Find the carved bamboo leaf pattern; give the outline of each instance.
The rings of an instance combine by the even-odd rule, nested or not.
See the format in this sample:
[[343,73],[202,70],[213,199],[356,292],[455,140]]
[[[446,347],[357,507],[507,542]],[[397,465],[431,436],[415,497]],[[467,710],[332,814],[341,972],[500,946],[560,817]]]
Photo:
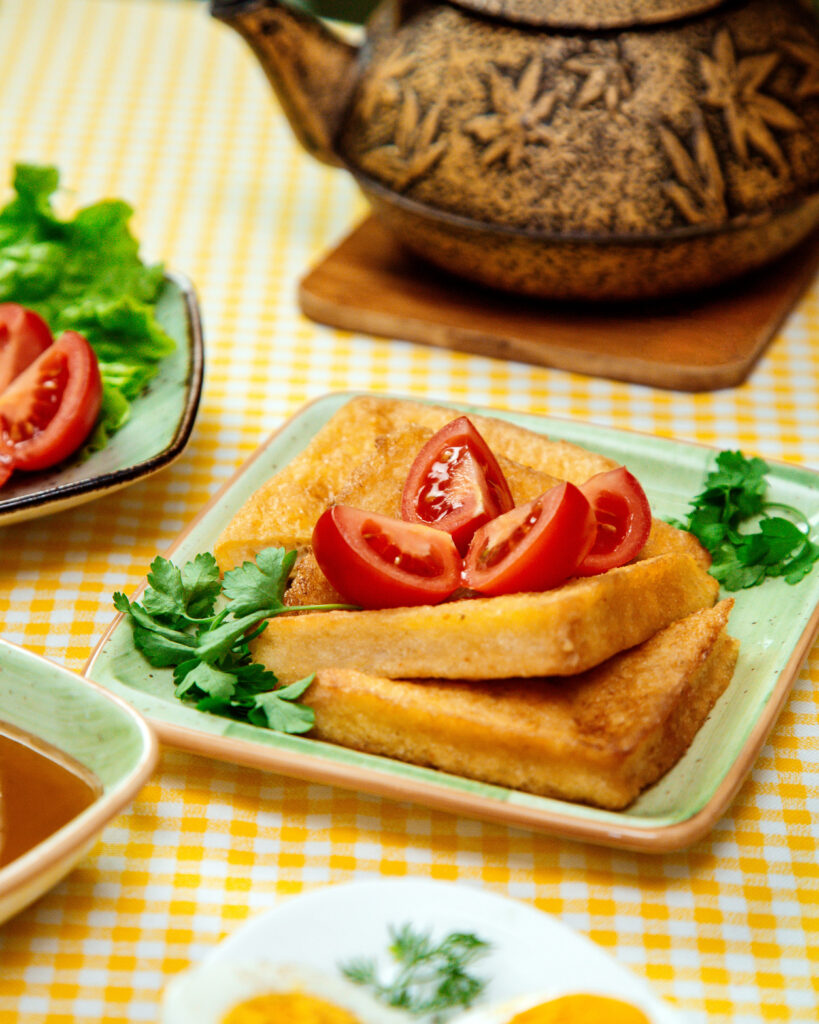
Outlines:
[[394,179],[396,187],[400,190],[406,189],[429,171],[445,153],[448,145],[445,139],[438,138],[442,109],[438,103],[423,113],[418,94],[412,88],[405,88],[393,129],[393,142],[375,148],[365,155],[365,164],[376,173],[385,173]]
[[397,105],[401,97],[401,79],[415,66],[416,60],[413,54],[398,49],[379,62],[365,83],[360,110],[365,121],[371,120],[380,102],[391,106]]
[[783,50],[792,57],[795,61],[803,66],[804,72],[802,79],[796,89],[796,95],[800,100],[813,96],[819,95],[819,49],[810,43],[802,40],[784,40],[781,44]]
[[563,65],[565,69],[582,76],[584,80],[574,97],[573,106],[582,109],[602,100],[607,110],[614,113],[631,93],[631,85],[616,43],[604,41],[593,41],[587,50],[566,60]]
[[737,58],[731,34],[727,28],[721,28],[714,39],[711,55],[700,54],[700,72],[706,88],[702,101],[709,106],[721,110],[734,151],[741,160],[748,161],[751,147],[769,159],[781,173],[787,171],[787,163],[777,140],[770,128],[788,131],[797,130],[802,124],[794,112],[777,99],[760,91],[780,59],[780,55],[774,51]]
[[523,68],[517,82],[494,65],[489,68],[488,89],[491,111],[473,118],[464,125],[465,131],[484,146],[480,159],[485,167],[497,162],[504,162],[512,170],[525,161],[527,147],[533,145],[549,145],[555,140],[555,132],[547,122],[553,111],[558,98],[556,90],[539,92],[543,68],[541,59],[533,56]]
[[658,126],[661,141],[677,179],[664,183],[665,193],[690,224],[721,223],[727,219],[727,209],[725,199],[725,183],[720,164],[709,133],[703,122],[699,118],[694,135],[694,154],[693,158],[676,134],[664,125]]

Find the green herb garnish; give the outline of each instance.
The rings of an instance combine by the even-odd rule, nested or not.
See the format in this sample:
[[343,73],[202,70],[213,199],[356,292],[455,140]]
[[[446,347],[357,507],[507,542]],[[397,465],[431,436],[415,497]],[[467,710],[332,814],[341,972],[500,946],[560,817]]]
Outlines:
[[165,275],[161,265],[148,266],[139,259],[138,244],[127,228],[133,209],[122,200],[107,199],[78,210],[71,219],[60,219],[50,202],[59,185],[59,172],[55,167],[17,164],[13,176],[14,197],[0,212],[0,301],[13,301],[36,311],[45,319],[55,336],[70,328],[85,336],[98,357],[103,384],[103,407],[86,450],[98,450],[128,418],[131,404],[157,372],[159,361],[173,351],[176,343],[161,326],[154,313]]
[[[691,509],[686,520],[674,524],[693,533],[712,555],[711,574],[730,592],[759,585],[768,577],[783,577],[788,584],[798,583],[810,572],[819,557],[819,546],[810,537],[811,525],[800,511],[790,506],[766,500],[768,466],[760,457],[747,458],[739,451],[724,451],[717,457],[716,468],[707,475],[703,491],[691,502]],[[771,515],[775,510],[786,515]]]
[[453,932],[436,944],[429,934],[413,930],[412,925],[406,924],[398,929],[391,929],[388,950],[397,967],[395,977],[389,981],[381,979],[374,959],[359,959],[340,965],[343,974],[353,982],[370,987],[377,998],[390,1006],[403,1009],[416,1016],[431,1014],[434,1022],[444,1021],[447,1011],[459,1008],[468,1008],[484,990],[486,981],[468,973],[467,969],[475,959],[489,951],[489,944],[472,933]]
[[269,618],[289,611],[353,608],[345,604],[285,606],[282,597],[297,553],[280,548],[269,548],[258,553],[256,560],[226,572],[222,581],[214,555],[201,553],[181,568],[159,556],[152,563],[141,605],[118,592],[112,597],[116,609],[130,617],[135,645],[153,667],[174,669],[175,696],[195,703],[196,708],[286,733],[304,733],[311,729],[315,720],[312,709],[298,702],[313,680],[313,675],[280,688],[276,675],[251,659],[249,644],[265,627]]

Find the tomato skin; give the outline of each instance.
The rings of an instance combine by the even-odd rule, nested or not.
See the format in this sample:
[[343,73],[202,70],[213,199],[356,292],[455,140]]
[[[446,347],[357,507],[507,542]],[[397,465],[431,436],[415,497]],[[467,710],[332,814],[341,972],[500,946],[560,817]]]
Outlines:
[[47,468],[70,456],[86,439],[96,420],[102,400],[102,384],[96,356],[85,338],[73,331],[67,331],[20,374],[0,396],[0,431],[4,445],[11,453],[14,469],[35,470]]
[[317,522],[312,535],[313,552],[320,567],[332,585],[349,601],[369,609],[441,603],[460,586],[461,558],[451,537],[442,531],[341,505],[336,505],[326,509]]
[[406,521],[425,524],[447,532],[452,536],[459,551],[464,554],[474,533],[487,522],[512,508],[514,503],[507,481],[497,460],[484,439],[467,417],[462,416],[448,423],[431,437],[419,452],[410,469],[402,495],[401,514]]
[[15,303],[0,303],[0,395],[8,387],[12,380],[25,370],[41,353],[53,343],[53,337],[46,323],[38,314]]
[[649,502],[639,482],[625,467],[621,466],[596,475],[584,483],[580,488],[591,504],[598,524],[597,534],[594,545],[577,570],[578,575],[594,575],[625,564],[635,557],[647,541],[651,528],[652,517]]
[[476,532],[466,556],[463,576],[466,587],[488,596],[547,590],[563,583],[572,576],[593,545],[596,534],[596,523],[590,503],[578,487],[567,482],[558,485],[524,505],[516,507],[488,523]]

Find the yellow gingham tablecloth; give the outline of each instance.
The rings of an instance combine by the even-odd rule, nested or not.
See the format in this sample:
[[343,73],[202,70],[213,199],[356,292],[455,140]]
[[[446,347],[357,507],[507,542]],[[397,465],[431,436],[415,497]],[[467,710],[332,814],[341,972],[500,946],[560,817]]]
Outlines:
[[[191,277],[201,298],[206,344],[206,373],[202,403],[190,444],[177,463],[144,482],[72,511],[0,530],[0,634],[78,671],[112,618],[111,593],[135,589],[149,565],[261,442],[305,401],[335,389],[383,390],[563,416],[694,440],[819,468],[819,290],[807,295],[742,387],[704,394],[672,393],[335,331],[309,322],[297,310],[298,278],[366,212],[346,174],[313,162],[298,149],[258,65],[241,39],[191,0],[1,0],[0,7],[0,169],[22,161],[56,163],[79,204],[114,195],[131,201],[143,254]],[[154,1021],[162,984],[249,917],[293,893],[355,878],[413,876],[450,880],[508,895],[550,912],[606,949],[694,1020],[817,1021],[819,887],[817,805],[819,658],[813,651],[757,764],[728,812],[706,839],[684,853],[659,856],[624,853],[483,823],[165,750],[153,779],[63,883],[0,929],[0,1023]]]

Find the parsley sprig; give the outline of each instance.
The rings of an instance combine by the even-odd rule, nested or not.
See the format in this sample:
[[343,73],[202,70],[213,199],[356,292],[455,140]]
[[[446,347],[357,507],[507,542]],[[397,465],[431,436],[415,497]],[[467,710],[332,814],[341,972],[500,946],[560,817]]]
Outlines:
[[[768,464],[758,457],[748,458],[738,451],[724,451],[717,456],[715,468],[706,477],[704,489],[692,501],[687,519],[676,524],[692,532],[712,555],[711,573],[729,592],[760,585],[766,578],[781,577],[789,584],[799,583],[810,571],[819,557],[819,546],[810,537],[811,525],[800,511],[788,505],[766,500]],[[771,515],[778,511],[785,515]]]
[[249,644],[267,626],[267,620],[282,613],[299,610],[322,610],[353,607],[341,604],[286,606],[282,597],[297,553],[280,548],[269,548],[258,553],[256,560],[226,572],[221,580],[215,557],[203,552],[180,568],[164,557],[157,557],[151,564],[141,605],[118,592],[112,597],[116,608],[131,619],[135,646],[153,667],[174,669],[175,696],[194,703],[199,710],[227,716],[285,733],[305,733],[314,725],[314,710],[298,701],[313,681],[313,674],[287,686],[279,686],[275,674],[251,658]]
[[443,1021],[449,1010],[469,1007],[485,988],[486,981],[469,973],[467,968],[490,948],[486,941],[471,933],[453,932],[436,944],[428,933],[416,931],[408,923],[398,928],[391,928],[388,950],[397,967],[397,973],[390,981],[381,978],[374,960],[362,958],[340,965],[343,974],[355,983],[370,987],[377,998],[388,1005],[405,1010],[416,1016],[432,1014],[433,1023]]

